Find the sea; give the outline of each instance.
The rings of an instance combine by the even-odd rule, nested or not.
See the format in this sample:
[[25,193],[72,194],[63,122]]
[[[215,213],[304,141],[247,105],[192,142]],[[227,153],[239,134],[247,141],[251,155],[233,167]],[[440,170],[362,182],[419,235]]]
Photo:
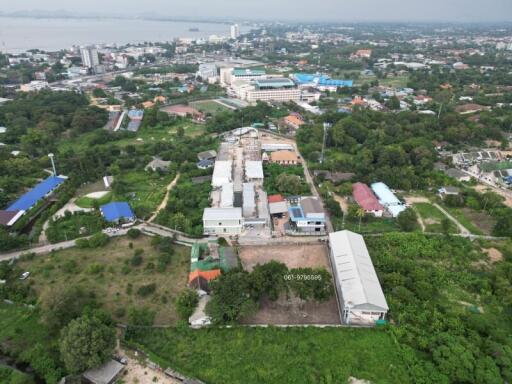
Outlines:
[[[176,38],[184,37],[191,38],[205,38],[211,35],[229,36],[230,30],[230,24],[186,21],[162,21],[138,19],[128,19],[54,18],[50,19],[42,18],[0,17],[0,51],[7,53],[20,53],[32,49],[39,49],[47,51],[56,51],[69,48],[75,45],[102,44],[116,44],[121,45],[129,43],[156,42],[171,41]],[[248,31],[248,27],[241,27],[241,33]]]

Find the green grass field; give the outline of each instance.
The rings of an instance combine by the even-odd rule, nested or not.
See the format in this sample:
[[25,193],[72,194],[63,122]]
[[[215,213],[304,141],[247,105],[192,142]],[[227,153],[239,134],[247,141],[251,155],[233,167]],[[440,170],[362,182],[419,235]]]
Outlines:
[[[136,239],[130,239],[126,237],[112,239],[109,244],[100,249],[82,249],[76,248],[60,251],[47,255],[19,262],[20,268],[31,272],[31,277],[25,281],[35,290],[38,295],[46,289],[65,289],[70,286],[78,284],[91,289],[95,292],[99,302],[112,314],[117,321],[126,321],[129,308],[147,308],[156,312],[155,324],[173,325],[177,320],[173,302],[178,293],[187,286],[190,267],[190,248],[177,245],[173,246],[174,252],[170,262],[165,271],[159,272],[156,267],[158,263],[158,251],[151,246],[149,237],[142,236]],[[156,283],[156,291],[147,297],[143,297],[137,294],[137,288],[151,283]],[[142,257],[143,261],[140,266],[132,266],[131,260],[136,249],[143,250]],[[129,243],[133,244],[131,249]]]
[[[425,231],[435,233],[443,233],[442,222],[444,219],[448,219],[442,212],[430,203],[415,203],[413,206],[417,211],[419,215],[422,219],[425,225]],[[458,233],[458,229],[454,223],[450,221],[448,233]]]
[[480,235],[491,235],[492,230],[495,224],[495,219],[485,212],[481,212],[475,211],[469,208],[455,208],[444,206],[443,207],[453,216],[467,229],[473,234]]
[[400,350],[387,332],[378,329],[304,328],[248,328],[221,329],[217,328],[199,330],[181,329],[130,330],[127,334],[128,341],[140,346],[165,369],[167,366],[211,384],[232,383],[256,384],[307,383],[345,383],[350,376],[376,383],[406,383],[410,382],[406,367],[402,360]]
[[100,206],[109,203],[112,199],[112,193],[110,192],[100,198],[96,199],[85,196],[78,198],[75,202],[76,205],[83,208],[94,208],[96,204]]
[[362,221],[360,229],[359,228],[359,221],[346,221],[344,229],[350,230],[361,234],[382,233],[389,232],[400,231],[395,219],[374,219],[372,218],[367,222]]
[[207,100],[203,101],[200,101],[190,102],[189,105],[194,108],[195,108],[200,111],[207,114],[215,115],[221,112],[231,111],[231,109],[230,109],[214,100]]

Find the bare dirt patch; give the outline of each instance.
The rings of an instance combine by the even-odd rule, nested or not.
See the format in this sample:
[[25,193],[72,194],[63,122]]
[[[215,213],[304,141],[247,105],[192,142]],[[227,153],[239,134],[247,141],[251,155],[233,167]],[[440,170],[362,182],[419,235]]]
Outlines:
[[495,248],[486,248],[488,249],[483,249],[483,250],[488,256],[492,264],[503,260],[503,256],[502,252]]
[[296,325],[301,324],[340,324],[337,302],[335,296],[326,302],[322,303],[312,302],[303,302],[297,298],[287,298],[284,294],[275,302],[265,299],[261,300],[260,305],[260,309],[257,313],[243,321],[243,323],[250,324]]
[[496,221],[492,216],[485,212],[480,212],[473,210],[469,208],[461,208],[463,214],[479,229],[486,235],[491,235],[493,229],[495,225]]
[[258,264],[265,264],[273,260],[282,262],[290,268],[309,267],[311,268],[322,267],[330,271],[330,266],[327,253],[327,247],[323,244],[292,244],[288,245],[256,246],[243,246],[240,250],[240,258],[244,269],[251,271]]

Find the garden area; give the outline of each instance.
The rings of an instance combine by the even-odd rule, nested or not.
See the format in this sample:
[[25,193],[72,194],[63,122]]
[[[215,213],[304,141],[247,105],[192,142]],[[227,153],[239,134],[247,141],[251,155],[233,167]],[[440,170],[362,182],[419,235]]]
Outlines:
[[305,180],[303,166],[282,166],[278,164],[264,164],[264,188],[268,195],[276,194],[291,195],[297,196],[302,195],[309,196],[311,192],[309,184]]

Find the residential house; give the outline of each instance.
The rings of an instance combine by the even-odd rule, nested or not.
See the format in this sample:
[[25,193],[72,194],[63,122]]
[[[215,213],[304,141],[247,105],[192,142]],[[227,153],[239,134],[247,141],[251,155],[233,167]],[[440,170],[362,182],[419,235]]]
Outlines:
[[282,150],[280,151],[272,152],[270,155],[270,162],[285,166],[292,165],[297,165],[301,163],[300,159],[295,152],[286,150]]

